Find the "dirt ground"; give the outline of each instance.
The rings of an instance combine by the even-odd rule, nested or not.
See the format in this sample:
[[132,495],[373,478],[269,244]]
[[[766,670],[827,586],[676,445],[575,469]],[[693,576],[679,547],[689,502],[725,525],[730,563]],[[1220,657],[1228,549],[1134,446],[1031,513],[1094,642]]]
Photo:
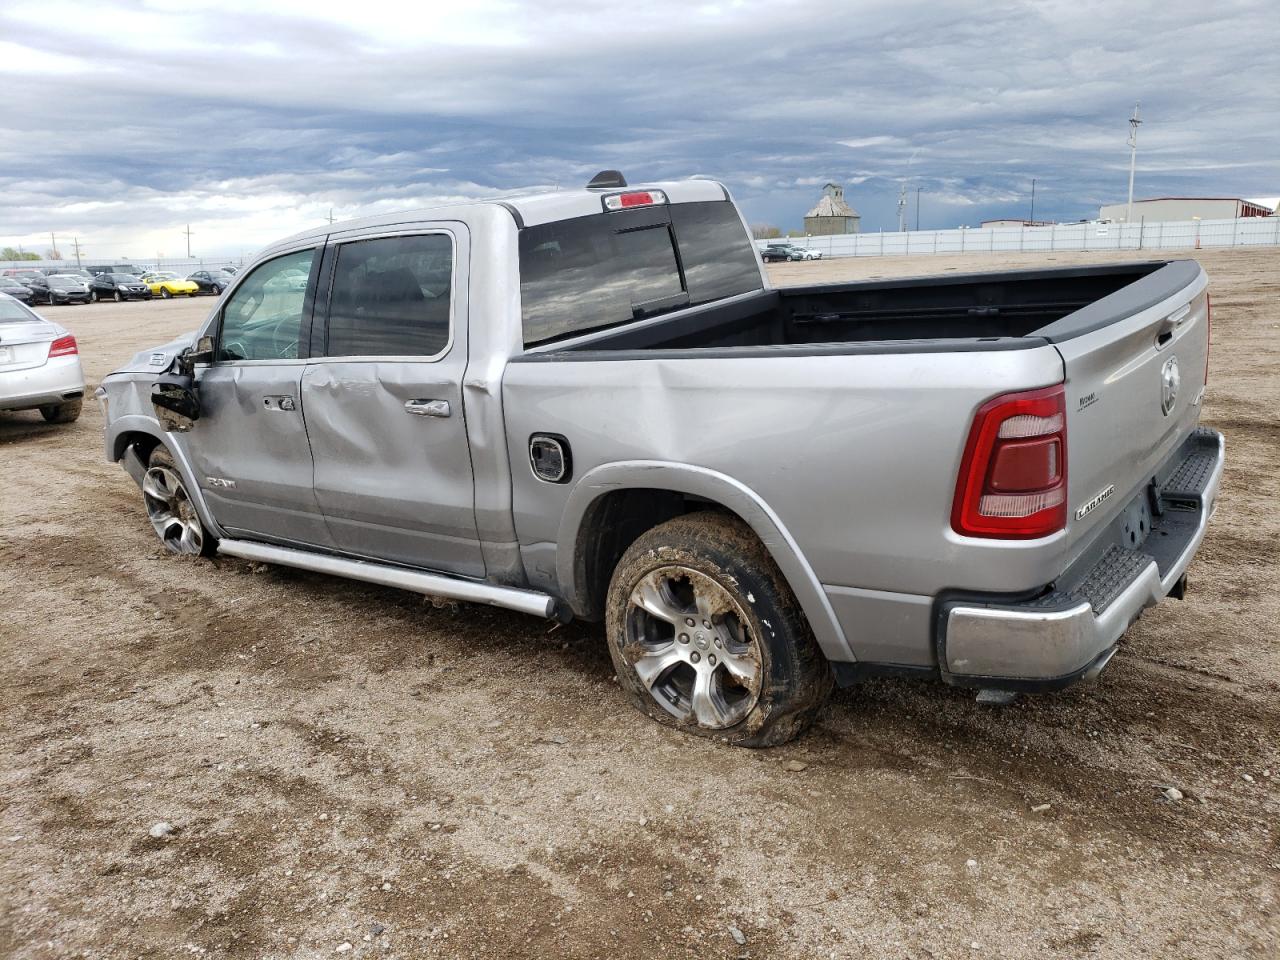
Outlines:
[[[414,595],[228,559],[212,562],[168,557],[157,544],[131,479],[101,458],[101,415],[93,404],[73,427],[49,427],[33,413],[0,416],[0,957],[797,958],[834,957],[1277,957],[1280,943],[1280,280],[1280,250],[1203,252],[1214,295],[1214,343],[1205,421],[1227,433],[1229,460],[1219,511],[1191,577],[1189,598],[1148,612],[1098,683],[1000,708],[978,707],[970,694],[939,685],[885,679],[837,692],[813,732],[783,749],[735,751],[660,727],[633,711],[614,682],[599,627],[560,627],[486,607],[437,608]],[[196,326],[212,300],[55,308],[49,313],[77,333],[91,384],[136,351]],[[776,266],[778,282],[1103,260],[1100,255],[835,260]],[[177,829],[168,839],[148,835],[159,820]]]

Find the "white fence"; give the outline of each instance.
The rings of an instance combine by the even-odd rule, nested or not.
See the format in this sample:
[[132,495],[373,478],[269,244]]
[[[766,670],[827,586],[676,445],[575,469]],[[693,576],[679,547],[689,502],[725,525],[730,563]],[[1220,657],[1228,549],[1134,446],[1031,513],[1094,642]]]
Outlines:
[[[174,272],[184,276],[199,270],[209,270],[229,266],[240,268],[246,262],[244,258],[175,258],[126,261],[122,259],[108,260],[98,258],[82,257],[83,268],[129,263],[143,269]],[[35,260],[11,261],[0,261],[0,270],[29,268],[46,272],[53,267],[76,269],[77,265],[75,259],[64,259],[55,261]]]
[[915,255],[924,254],[1073,250],[1088,251],[1280,245],[1280,216],[1254,218],[1152,223],[1118,223],[1090,222],[1031,227],[1010,227],[816,236],[756,241],[761,250],[770,243],[791,242],[820,252],[826,257]]

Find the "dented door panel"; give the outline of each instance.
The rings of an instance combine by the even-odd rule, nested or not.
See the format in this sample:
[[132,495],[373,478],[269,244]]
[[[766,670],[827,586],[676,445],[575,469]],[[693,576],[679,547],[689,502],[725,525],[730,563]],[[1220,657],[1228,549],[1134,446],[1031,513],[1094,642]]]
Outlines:
[[312,487],[312,457],[301,409],[281,409],[297,400],[304,363],[300,361],[271,363],[216,364],[197,371],[202,412],[188,436],[188,447],[201,491],[218,523],[230,532],[302,544],[330,546],[331,540]]

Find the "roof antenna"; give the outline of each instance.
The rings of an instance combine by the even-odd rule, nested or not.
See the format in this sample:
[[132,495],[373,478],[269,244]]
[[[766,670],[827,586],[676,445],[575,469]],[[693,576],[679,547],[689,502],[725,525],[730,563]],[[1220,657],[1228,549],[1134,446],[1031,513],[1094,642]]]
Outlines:
[[622,188],[628,185],[622,173],[617,170],[603,170],[594,176],[587,186],[588,189],[609,188]]

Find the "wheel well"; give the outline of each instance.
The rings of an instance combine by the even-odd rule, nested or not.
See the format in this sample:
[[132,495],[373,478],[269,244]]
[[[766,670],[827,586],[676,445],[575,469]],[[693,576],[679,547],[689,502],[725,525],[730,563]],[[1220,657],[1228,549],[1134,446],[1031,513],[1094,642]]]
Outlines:
[[161,441],[150,434],[138,431],[128,431],[116,438],[112,452],[112,459],[117,462],[122,459],[127,449],[131,446],[135,446],[140,459],[144,465],[149,461],[150,454],[157,446],[161,445]]
[[576,542],[575,561],[576,613],[584,619],[598,621],[604,618],[604,604],[612,574],[623,554],[642,534],[666,521],[691,512],[713,510],[736,516],[734,512],[714,501],[676,491],[638,488],[612,491],[594,501],[584,514]]

